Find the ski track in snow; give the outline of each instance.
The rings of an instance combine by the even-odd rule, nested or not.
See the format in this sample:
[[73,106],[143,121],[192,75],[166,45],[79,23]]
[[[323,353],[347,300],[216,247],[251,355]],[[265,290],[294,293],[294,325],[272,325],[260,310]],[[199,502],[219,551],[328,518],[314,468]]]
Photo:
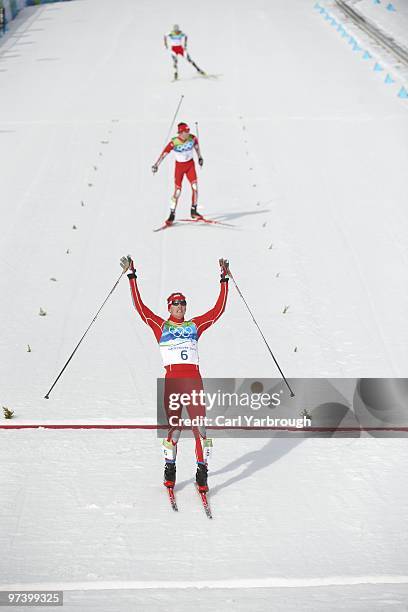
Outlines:
[[366,584],[370,585],[393,584],[408,584],[408,576],[389,576],[380,575],[376,576],[328,576],[310,579],[275,577],[263,579],[216,580],[210,581],[203,580],[189,581],[180,581],[176,580],[168,581],[113,581],[53,583],[38,583],[10,584],[2,585],[2,589],[11,591],[26,590],[45,590],[84,591],[158,589],[174,590],[183,589],[237,589],[241,588],[248,589],[273,588],[299,588],[333,586],[349,586]]

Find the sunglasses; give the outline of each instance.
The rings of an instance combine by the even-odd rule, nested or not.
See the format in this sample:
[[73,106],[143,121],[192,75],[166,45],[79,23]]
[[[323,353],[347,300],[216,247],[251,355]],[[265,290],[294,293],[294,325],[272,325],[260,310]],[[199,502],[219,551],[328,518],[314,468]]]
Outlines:
[[174,306],[183,305],[181,306],[186,306],[186,300],[175,300],[170,303]]

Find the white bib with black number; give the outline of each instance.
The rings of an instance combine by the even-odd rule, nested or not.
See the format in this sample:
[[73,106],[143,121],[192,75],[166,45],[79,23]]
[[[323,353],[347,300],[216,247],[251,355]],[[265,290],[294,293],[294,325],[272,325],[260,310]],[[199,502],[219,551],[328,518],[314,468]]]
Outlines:
[[191,364],[198,365],[199,361],[197,341],[198,341],[197,327],[194,322],[189,321],[178,324],[171,321],[165,321],[163,328],[162,335],[160,339],[159,344],[164,366],[179,364]]

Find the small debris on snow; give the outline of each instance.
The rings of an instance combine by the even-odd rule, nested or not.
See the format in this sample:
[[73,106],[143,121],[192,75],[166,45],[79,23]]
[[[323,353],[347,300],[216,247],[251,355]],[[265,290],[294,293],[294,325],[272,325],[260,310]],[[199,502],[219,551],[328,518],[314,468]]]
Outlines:
[[101,142],[101,144],[109,144],[109,141],[108,140],[104,140],[99,142]]
[[94,165],[93,167],[96,172],[98,168],[97,167],[97,166]]
[[74,224],[72,227],[73,230],[76,230],[77,228],[76,224],[75,226]]
[[258,185],[254,184],[253,183],[252,187],[256,187]]
[[54,277],[50,277],[50,280],[55,282],[58,280]]
[[271,243],[271,244],[268,248],[270,251],[273,247],[273,243]]
[[29,344],[27,346],[27,352],[32,352],[32,350]]
[[88,183],[88,187],[92,187],[94,185],[92,183]]
[[279,277],[280,276],[280,272],[279,271],[276,275],[276,277]]
[[7,407],[3,406],[4,417],[5,419],[9,419],[13,418],[14,412],[15,411],[11,410]]
[[70,253],[70,249],[69,248],[66,250],[66,254],[69,254]]
[[288,304],[286,307],[286,304],[283,310],[283,314],[286,314],[290,306]]
[[84,201],[82,199],[81,201],[81,206],[84,207],[85,205]]
[[294,352],[297,352],[298,351],[298,347],[296,346],[295,345]]
[[102,152],[99,152],[99,156],[103,156]]
[[40,316],[46,316],[47,314],[46,310],[45,312],[40,306],[39,315]]
[[268,222],[264,222],[262,225],[262,227],[266,227],[267,223]]

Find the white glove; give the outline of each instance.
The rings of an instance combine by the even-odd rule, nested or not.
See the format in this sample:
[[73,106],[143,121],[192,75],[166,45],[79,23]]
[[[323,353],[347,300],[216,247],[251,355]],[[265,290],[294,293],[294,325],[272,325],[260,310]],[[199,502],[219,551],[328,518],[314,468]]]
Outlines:
[[134,265],[131,255],[126,255],[128,256],[123,256],[120,260],[120,264],[123,270],[123,273],[127,272],[130,269],[133,273],[135,270]]
[[223,258],[222,257],[219,261],[219,262],[221,269],[221,279],[228,279],[229,277],[229,261]]

